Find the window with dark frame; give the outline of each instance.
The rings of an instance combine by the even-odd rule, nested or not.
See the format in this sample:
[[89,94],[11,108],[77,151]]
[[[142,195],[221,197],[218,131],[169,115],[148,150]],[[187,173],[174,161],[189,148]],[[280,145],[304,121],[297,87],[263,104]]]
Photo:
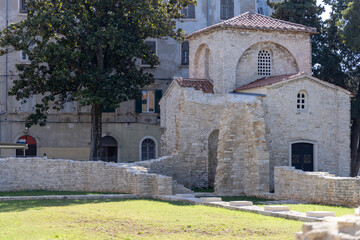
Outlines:
[[306,108],[306,96],[305,92],[301,91],[297,94],[297,109],[300,110],[305,110]]
[[193,4],[191,4],[186,7],[187,8],[182,9],[181,14],[183,15],[182,18],[185,19],[195,19],[195,5]]
[[181,65],[189,65],[189,43],[188,41],[184,41],[181,45]]
[[271,55],[269,51],[265,50],[260,50],[258,54],[258,75],[263,76],[270,76],[271,74]]
[[[149,47],[150,45],[151,50],[155,52],[153,53],[156,53],[156,41],[154,40],[146,40],[145,42]],[[141,64],[144,65],[148,65],[145,60],[142,60]]]
[[220,19],[223,20],[225,20],[234,17],[234,0],[221,0],[220,3]]
[[143,141],[141,144],[141,159],[142,161],[146,160],[155,159],[156,155],[156,145],[153,139],[148,138],[144,140]]
[[27,0],[18,0],[20,1],[20,5],[19,9],[20,13],[28,13],[28,8],[27,10],[26,4]]

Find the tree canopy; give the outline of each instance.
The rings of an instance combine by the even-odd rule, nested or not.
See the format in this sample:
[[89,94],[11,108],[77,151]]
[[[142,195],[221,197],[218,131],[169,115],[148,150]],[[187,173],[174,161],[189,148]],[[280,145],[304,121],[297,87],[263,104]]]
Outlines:
[[27,3],[28,13],[27,18],[20,22],[12,24],[0,32],[0,56],[11,51],[23,51],[28,55],[30,62],[25,65],[17,65],[20,74],[10,91],[9,95],[15,95],[18,100],[28,98],[34,95],[40,95],[42,101],[36,105],[36,111],[28,116],[27,128],[35,124],[46,125],[46,111],[52,108],[58,110],[66,101],[77,101],[84,106],[91,106],[92,125],[91,138],[91,160],[98,160],[100,156],[100,148],[102,107],[116,107],[119,103],[140,97],[140,88],[153,82],[153,76],[138,67],[138,62],[142,60],[152,66],[159,64],[158,58],[144,40],[150,38],[170,37],[179,40],[183,39],[184,35],[181,29],[176,29],[176,19],[181,18],[181,9],[195,2],[195,0],[144,0],[140,1],[128,0],[32,0]]

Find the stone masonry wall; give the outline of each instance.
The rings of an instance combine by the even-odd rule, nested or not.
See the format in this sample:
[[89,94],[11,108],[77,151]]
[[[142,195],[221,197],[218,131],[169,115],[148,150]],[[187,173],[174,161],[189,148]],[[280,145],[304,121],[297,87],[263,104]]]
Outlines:
[[[271,187],[273,183],[274,166],[289,166],[291,157],[291,144],[297,142],[306,142],[314,144],[314,171],[318,171],[329,172],[336,175],[345,177],[349,176],[350,170],[350,98],[348,94],[316,82],[305,77],[285,84],[278,84],[268,88],[264,102],[267,146],[270,154],[270,171]],[[301,110],[297,109],[297,94],[301,91],[306,92],[306,110]]]
[[[275,49],[273,53],[272,72],[273,75],[279,75],[288,73],[293,70],[298,71],[304,71],[310,75],[311,73],[311,43],[309,34],[285,32],[236,29],[225,29],[195,36],[190,38],[190,63],[194,66],[189,69],[189,74],[190,78],[197,78],[202,76],[200,69],[202,65],[197,65],[196,61],[201,53],[200,49],[205,45],[210,50],[209,69],[209,79],[214,82],[214,92],[223,94],[233,91],[235,88],[255,80],[260,77],[257,74],[257,53],[253,53],[251,57],[247,56],[246,66],[247,72],[241,70],[240,66],[238,66],[240,59],[246,51],[254,48],[254,46],[270,46]],[[289,67],[289,65],[296,65],[296,67]]]
[[145,168],[129,164],[120,164],[100,162],[63,160],[48,160],[41,158],[9,158],[5,159],[0,159],[0,191],[48,190],[61,191],[113,192],[116,193],[129,193],[143,196],[156,195],[172,195],[172,178],[170,177],[148,173]]
[[260,101],[245,102],[233,101],[228,101],[227,106],[222,114],[222,118],[220,124],[220,131],[218,153],[218,164],[216,173],[215,188],[215,192],[221,195],[240,195],[245,194],[248,196],[256,196],[262,193],[267,193],[269,190],[269,155],[267,151],[265,137],[265,124],[263,116],[264,114],[261,106]]
[[326,172],[306,172],[299,170],[297,170],[293,167],[275,167],[275,197],[278,199],[287,199],[303,201],[322,204],[354,206],[358,206],[360,197],[360,178],[340,177],[336,177],[333,175]]

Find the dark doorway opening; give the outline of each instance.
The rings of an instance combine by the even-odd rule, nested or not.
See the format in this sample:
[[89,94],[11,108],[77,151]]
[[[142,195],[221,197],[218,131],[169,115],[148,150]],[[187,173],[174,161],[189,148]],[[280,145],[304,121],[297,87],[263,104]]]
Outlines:
[[24,144],[28,144],[28,148],[29,149],[25,150],[25,155],[23,149],[17,149],[16,152],[16,157],[33,157],[37,156],[37,143],[35,139],[31,136],[27,135],[24,135],[18,139],[17,143]]
[[208,156],[208,187],[210,188],[214,188],[216,174],[217,162],[217,154],[218,144],[219,134],[219,130],[214,130],[210,135],[208,141],[208,151],[209,149]]
[[293,166],[297,169],[299,169],[305,171],[313,171],[314,167],[313,166],[313,161],[314,157],[313,150],[313,144],[307,143],[294,143],[296,144],[292,144],[292,156],[291,161]]
[[106,136],[101,139],[102,148],[101,149],[101,157],[102,161],[111,162],[117,162],[118,156],[118,151],[117,142],[113,137],[109,136]]

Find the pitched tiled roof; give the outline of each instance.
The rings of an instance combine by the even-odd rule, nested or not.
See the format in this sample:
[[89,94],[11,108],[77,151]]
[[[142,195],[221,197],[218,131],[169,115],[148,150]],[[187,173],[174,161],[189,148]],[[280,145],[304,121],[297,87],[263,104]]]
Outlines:
[[262,87],[274,84],[282,81],[289,80],[296,77],[300,76],[304,74],[304,72],[299,72],[301,73],[298,73],[283,75],[262,78],[250,83],[243,86],[239,87],[234,90],[234,92],[237,92],[243,90],[255,88]]
[[210,80],[204,79],[187,79],[180,78],[176,79],[177,83],[182,87],[190,88],[194,88],[196,90],[200,90],[204,92],[205,93],[214,93],[213,89],[213,85]]
[[227,20],[211,26],[205,28],[187,35],[188,38],[199,34],[205,32],[219,28],[239,28],[244,29],[265,30],[283,31],[302,32],[316,34],[317,32],[316,28],[309,27],[302,25],[269,17],[256,13],[247,12]]

